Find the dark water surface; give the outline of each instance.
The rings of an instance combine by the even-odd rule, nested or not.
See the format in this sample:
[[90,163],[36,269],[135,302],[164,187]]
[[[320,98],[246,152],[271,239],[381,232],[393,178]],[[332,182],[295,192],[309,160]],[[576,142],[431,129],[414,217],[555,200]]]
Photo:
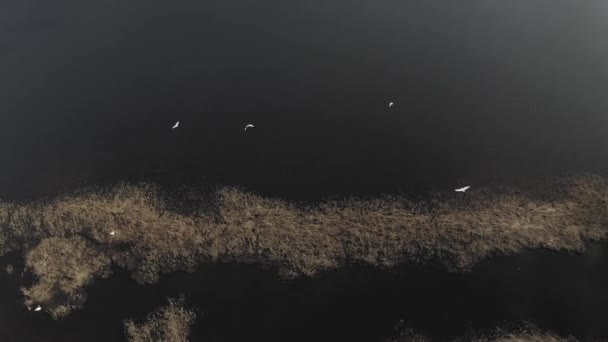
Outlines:
[[[478,185],[583,171],[605,174],[608,169],[608,96],[608,45],[606,41],[608,5],[604,0],[579,1],[561,0],[516,1],[334,0],[185,0],[174,3],[158,0],[55,1],[35,0],[4,0],[0,5],[0,198],[31,198],[85,185],[147,180],[171,186],[192,183],[234,184],[265,194],[308,199],[344,194],[403,191],[414,194],[466,184]],[[245,123],[254,123],[256,128],[243,134]],[[183,127],[175,131],[168,129],[179,119]],[[397,104],[389,110],[387,101]]]
[[266,270],[250,265],[205,265],[193,273],[177,273],[163,277],[158,284],[144,287],[136,284],[126,273],[119,271],[109,279],[96,282],[90,289],[90,297],[85,308],[64,321],[53,321],[42,315],[27,311],[19,304],[14,276],[0,275],[0,338],[18,337],[17,341],[119,341],[123,337],[122,320],[126,318],[142,319],[147,313],[164,304],[167,296],[184,296],[188,305],[198,308],[198,318],[192,334],[192,341],[378,341],[393,333],[394,326],[402,319],[417,331],[439,341],[464,335],[471,330],[492,329],[506,322],[531,320],[541,328],[551,330],[566,336],[573,335],[586,342],[608,336],[608,251],[607,245],[593,244],[585,255],[538,251],[529,251],[513,257],[500,257],[481,263],[470,274],[450,274],[440,267],[403,266],[392,272],[384,272],[365,267],[353,266],[312,279],[285,281],[278,278],[275,270]]

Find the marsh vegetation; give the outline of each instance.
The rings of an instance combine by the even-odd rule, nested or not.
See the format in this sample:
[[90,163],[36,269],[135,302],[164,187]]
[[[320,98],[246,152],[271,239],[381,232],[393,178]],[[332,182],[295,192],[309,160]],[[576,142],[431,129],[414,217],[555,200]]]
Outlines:
[[233,188],[219,189],[206,204],[187,212],[172,210],[177,204],[166,200],[159,189],[149,185],[122,185],[109,189],[83,191],[48,200],[29,203],[0,203],[0,248],[3,254],[16,249],[25,252],[26,263],[37,279],[33,285],[23,289],[27,305],[42,304],[56,317],[64,316],[85,302],[87,285],[97,277],[108,276],[111,264],[130,270],[134,278],[142,284],[156,282],[161,273],[194,268],[201,263],[234,261],[278,266],[283,277],[313,276],[349,263],[359,263],[387,269],[404,262],[439,262],[452,271],[465,272],[482,259],[492,255],[512,254],[527,248],[546,248],[554,250],[584,251],[585,242],[603,239],[608,231],[608,181],[598,176],[572,177],[556,183],[555,191],[544,197],[515,192],[476,191],[463,196],[438,198],[423,203],[414,202],[402,196],[386,196],[373,199],[352,199],[305,204],[265,198]]
[[187,342],[191,326],[194,322],[196,315],[193,310],[184,308],[182,300],[169,299],[167,305],[148,315],[146,321],[138,324],[131,320],[127,320],[124,325],[127,338],[129,342],[155,342],[159,341],[174,342]]
[[[467,341],[474,342],[577,342],[577,339],[570,337],[563,337],[551,332],[543,331],[532,324],[528,322],[524,322],[508,327],[500,327],[484,333],[471,331],[465,336],[457,338],[452,342],[463,342]],[[421,334],[417,334],[413,329],[406,327],[402,321],[397,328],[397,334],[384,342],[427,342],[432,340]]]

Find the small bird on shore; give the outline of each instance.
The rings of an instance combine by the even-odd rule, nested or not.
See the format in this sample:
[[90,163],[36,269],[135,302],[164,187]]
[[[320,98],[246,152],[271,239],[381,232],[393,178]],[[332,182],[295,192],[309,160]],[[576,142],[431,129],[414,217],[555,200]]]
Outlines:
[[244,131],[247,131],[248,128],[252,128],[256,127],[252,124],[247,124],[244,129]]
[[36,305],[38,306],[33,310],[36,312],[38,312],[42,310],[42,307],[40,305]]
[[471,186],[467,186],[453,190],[456,192],[461,192],[463,193],[467,191],[470,187]]
[[179,127],[180,121],[177,121],[172,128],[173,129],[175,129]]

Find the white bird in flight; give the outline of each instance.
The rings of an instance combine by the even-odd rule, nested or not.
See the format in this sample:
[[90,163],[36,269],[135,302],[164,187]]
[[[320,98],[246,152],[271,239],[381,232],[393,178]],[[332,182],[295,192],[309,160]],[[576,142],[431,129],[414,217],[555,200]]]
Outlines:
[[36,305],[38,306],[33,310],[36,312],[38,312],[42,310],[42,307],[40,305]]
[[463,192],[463,193],[467,191],[470,187],[471,186],[464,186],[466,187],[456,189],[453,191],[458,192]]
[[112,236],[116,235],[115,234],[115,231],[111,231],[109,234]]
[[392,102],[388,102],[390,103],[388,105],[390,109],[394,104],[394,102],[390,101]]
[[256,127],[252,124],[247,124],[244,129],[245,132],[248,128],[252,128]]
[[180,121],[177,121],[172,128],[173,129],[180,127],[179,126]]

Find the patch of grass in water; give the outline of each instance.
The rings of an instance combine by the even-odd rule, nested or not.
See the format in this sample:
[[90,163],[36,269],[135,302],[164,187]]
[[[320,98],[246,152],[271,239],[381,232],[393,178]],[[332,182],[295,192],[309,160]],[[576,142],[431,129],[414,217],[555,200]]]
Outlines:
[[[191,215],[170,210],[176,203],[167,203],[158,189],[150,185],[121,185],[114,188],[69,194],[50,200],[19,204],[0,202],[0,246],[6,251],[22,248],[38,282],[24,290],[27,304],[41,304],[56,316],[65,316],[84,302],[86,286],[96,277],[104,276],[110,262],[132,271],[132,276],[141,283],[155,283],[161,273],[195,268],[199,263],[232,261],[275,265],[280,267],[282,275],[293,277],[314,276],[324,271],[338,268],[348,263],[360,263],[388,269],[404,262],[439,262],[453,271],[466,272],[477,262],[490,256],[518,253],[524,249],[541,247],[556,250],[584,251],[586,241],[600,240],[606,236],[608,219],[608,182],[603,178],[587,176],[571,178],[561,183],[562,195],[552,201],[535,198],[519,193],[478,191],[455,197],[438,199],[427,206],[400,196],[330,201],[304,206],[277,199],[265,198],[233,188],[219,189],[201,209],[189,208]],[[76,260],[90,260],[78,266]]]

